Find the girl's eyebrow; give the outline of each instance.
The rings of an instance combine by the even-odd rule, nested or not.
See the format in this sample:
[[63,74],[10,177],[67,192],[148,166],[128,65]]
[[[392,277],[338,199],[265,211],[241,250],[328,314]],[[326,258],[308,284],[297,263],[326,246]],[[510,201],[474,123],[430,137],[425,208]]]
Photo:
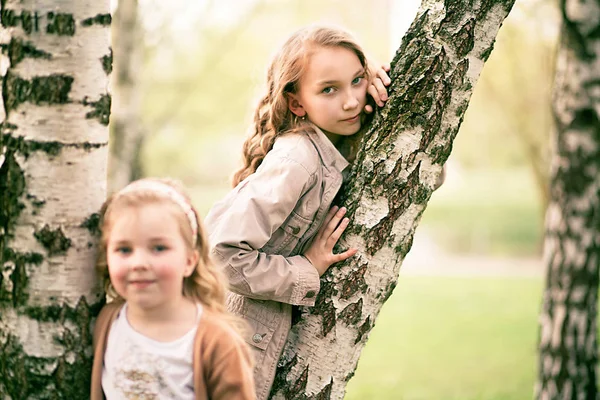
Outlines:
[[[337,80],[325,80],[327,81],[322,81],[318,82],[318,86],[330,85],[340,82]],[[356,77],[365,73],[365,69],[361,67],[361,69],[356,72],[355,73],[353,76]]]

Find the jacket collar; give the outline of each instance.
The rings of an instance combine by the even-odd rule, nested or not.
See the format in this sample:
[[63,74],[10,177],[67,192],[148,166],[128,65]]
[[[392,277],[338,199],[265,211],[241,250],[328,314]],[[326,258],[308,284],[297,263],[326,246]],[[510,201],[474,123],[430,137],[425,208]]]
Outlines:
[[309,134],[308,136],[314,144],[323,161],[326,166],[333,166],[337,171],[342,172],[349,164],[339,151],[322,131],[319,127],[311,123],[310,125],[314,130],[315,134],[313,135]]

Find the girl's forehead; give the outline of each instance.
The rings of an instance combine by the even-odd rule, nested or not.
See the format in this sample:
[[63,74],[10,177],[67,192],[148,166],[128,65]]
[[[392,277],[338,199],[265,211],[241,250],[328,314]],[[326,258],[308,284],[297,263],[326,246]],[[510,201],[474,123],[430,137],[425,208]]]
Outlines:
[[167,202],[153,202],[153,203],[134,205],[124,205],[112,210],[109,223],[111,227],[111,235],[112,237],[116,230],[128,230],[141,227],[146,229],[161,230],[176,226],[180,223],[177,212],[178,210],[176,205],[172,205]]

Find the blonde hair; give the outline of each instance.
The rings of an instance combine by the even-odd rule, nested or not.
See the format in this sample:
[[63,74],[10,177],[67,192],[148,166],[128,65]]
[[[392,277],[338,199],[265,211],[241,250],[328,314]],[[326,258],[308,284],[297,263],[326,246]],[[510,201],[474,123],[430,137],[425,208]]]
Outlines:
[[272,61],[267,72],[267,93],[260,101],[254,114],[254,121],[249,136],[243,146],[243,166],[233,176],[232,183],[234,187],[247,177],[255,172],[266,155],[272,148],[277,137],[285,133],[295,132],[311,129],[308,122],[295,116],[288,108],[287,93],[297,93],[299,82],[304,73],[313,50],[319,47],[342,47],[354,52],[368,75],[367,61],[363,51],[350,34],[338,28],[318,26],[310,26],[302,29],[294,33],[283,45]]
[[[185,210],[163,191],[152,190],[143,186],[134,190],[128,190],[129,186],[105,200],[100,213],[100,227],[102,234],[96,267],[104,281],[105,292],[111,297],[117,300],[122,300],[111,284],[106,257],[107,243],[115,217],[123,209],[158,203],[172,206],[174,213],[179,225],[182,236],[189,250],[198,252],[199,258],[198,262],[190,276],[184,278],[183,287],[183,295],[188,298],[200,303],[207,308],[218,313],[227,314],[225,305],[226,279],[213,263],[210,258],[208,241],[203,227],[196,211],[191,207],[197,223],[196,237],[193,237],[193,230],[189,217],[185,214]],[[173,189],[191,205],[189,197],[176,181],[168,179],[145,178],[129,185],[137,184],[141,182],[151,182],[166,185]]]

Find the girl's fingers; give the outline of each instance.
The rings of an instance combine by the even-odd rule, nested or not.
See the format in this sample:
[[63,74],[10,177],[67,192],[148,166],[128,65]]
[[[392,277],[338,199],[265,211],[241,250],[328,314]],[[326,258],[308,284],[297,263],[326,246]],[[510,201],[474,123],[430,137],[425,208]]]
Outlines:
[[373,86],[377,92],[379,99],[383,101],[386,101],[388,97],[387,89],[384,84],[382,80],[383,79],[375,79],[372,83]]
[[390,66],[388,65],[383,65],[382,68],[377,70],[377,75],[381,80],[384,85],[387,86],[391,84],[391,80],[387,72],[391,71],[390,70]]
[[384,104],[382,100],[379,96],[379,93],[377,89],[374,84],[370,84],[368,87],[367,91],[372,98],[379,107],[382,107]]
[[341,220],[345,214],[346,213],[346,209],[347,208],[343,207],[338,210],[337,211],[326,225],[324,232],[323,230],[323,235],[326,240],[326,242],[336,229]]
[[335,245],[347,227],[349,223],[349,219],[348,218],[344,218],[335,229],[328,238],[329,245],[330,243],[332,249],[334,245]]
[[325,219],[316,236],[317,237],[322,236],[326,229],[329,223],[335,215],[339,208],[338,206],[334,206],[332,207],[331,207],[327,215],[326,215]]
[[357,253],[357,249],[353,248],[351,248],[339,254],[334,254],[333,256],[333,260],[332,264],[338,262],[345,260],[351,257]]

